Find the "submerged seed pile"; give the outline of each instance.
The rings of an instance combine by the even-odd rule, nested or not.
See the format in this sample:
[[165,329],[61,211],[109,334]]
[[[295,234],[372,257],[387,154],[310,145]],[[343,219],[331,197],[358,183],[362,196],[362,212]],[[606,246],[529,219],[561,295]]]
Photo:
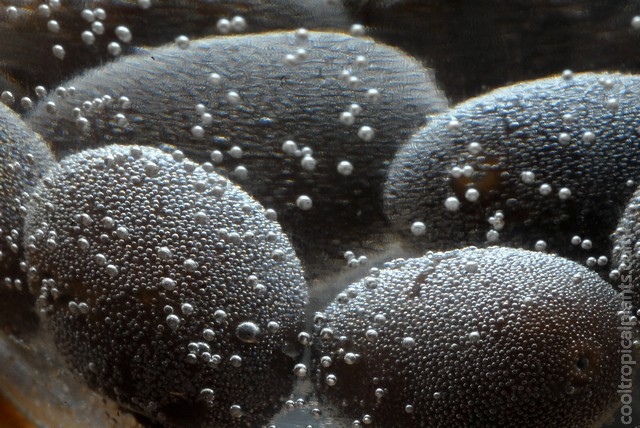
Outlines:
[[306,292],[301,267],[280,227],[265,216],[264,209],[244,192],[215,173],[206,165],[199,166],[183,158],[176,159],[154,148],[111,146],[69,156],[43,181],[32,198],[25,226],[25,243],[30,285],[62,356],[89,385],[128,408],[163,424],[194,427],[211,426],[260,426],[278,410],[280,397],[289,393],[297,332],[302,321]]
[[26,291],[27,287],[24,273],[20,267],[22,252],[21,244],[23,219],[26,214],[25,205],[35,184],[54,163],[53,156],[47,145],[40,137],[23,124],[21,118],[5,106],[0,105],[0,273],[0,329],[15,332],[24,331],[35,323],[35,315],[32,310],[33,300]]
[[427,121],[425,115],[446,109],[446,101],[436,88],[430,73],[414,60],[394,49],[368,40],[335,33],[297,32],[204,39],[192,42],[186,47],[171,45],[130,56],[68,81],[63,96],[52,94],[29,116],[29,122],[62,153],[127,140],[137,144],[177,148],[197,160],[213,164],[219,172],[238,183],[266,207],[275,209],[286,233],[290,233],[296,250],[309,269],[322,268],[327,254],[336,259],[355,242],[362,241],[381,231],[385,226],[380,197],[387,168],[400,144]]
[[399,260],[348,288],[321,314],[317,314],[314,341],[314,362],[316,381],[322,399],[352,418],[353,426],[400,427],[490,426],[497,427],[567,427],[590,426],[616,407],[619,376],[619,299],[613,289],[594,273],[577,264],[555,256],[521,250],[493,247],[484,250],[471,248],[444,253],[430,253],[419,259]]
[[[640,108],[637,101],[640,94],[640,77],[632,75],[587,73],[574,75],[560,76],[513,85],[462,103],[447,113],[434,118],[430,124],[418,132],[398,153],[391,168],[385,190],[385,210],[395,227],[405,233],[417,248],[450,248],[462,243],[472,244],[495,243],[554,252],[592,266],[607,266],[609,253],[609,235],[614,229],[619,216],[640,178]],[[424,226],[414,230],[416,222]]]

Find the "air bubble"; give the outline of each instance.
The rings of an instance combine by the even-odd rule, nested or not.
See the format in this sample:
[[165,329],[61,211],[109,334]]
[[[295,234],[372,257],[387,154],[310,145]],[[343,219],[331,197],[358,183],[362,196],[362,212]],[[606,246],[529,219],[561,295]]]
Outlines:
[[225,98],[230,104],[235,105],[239,104],[241,101],[240,95],[236,92],[234,91],[229,91],[225,96]]
[[305,377],[307,374],[307,368],[305,364],[299,363],[300,364],[296,364],[293,370],[293,373],[298,377]]
[[93,45],[96,39],[94,33],[90,31],[83,31],[81,35],[81,39],[85,44],[89,46]]
[[232,417],[236,418],[240,418],[242,417],[244,413],[240,405],[232,405],[229,410]]
[[173,254],[171,250],[167,247],[160,247],[157,251],[158,258],[161,260],[166,261],[171,259]]
[[130,31],[127,27],[123,26],[119,26],[115,28],[115,33],[119,40],[125,43],[130,43],[132,40],[132,35]]
[[460,204],[459,200],[455,197],[449,197],[445,200],[444,204],[446,209],[450,211],[456,211],[460,208]]
[[174,290],[176,287],[176,283],[173,279],[166,277],[160,281],[160,284],[165,290],[170,291]]
[[105,270],[108,276],[112,278],[117,277],[119,273],[119,269],[114,265],[110,264],[106,266]]
[[539,188],[539,193],[544,196],[551,194],[552,189],[550,185],[545,183],[546,184],[541,184]]
[[350,365],[356,364],[357,358],[356,354],[349,352],[350,353],[346,353],[343,359],[345,363],[345,364]]
[[57,44],[52,47],[52,52],[54,56],[55,57],[60,60],[63,60],[65,56],[66,53],[64,48],[62,48],[64,47],[58,44]]
[[231,27],[231,29],[235,32],[239,33],[244,32],[247,28],[247,24],[245,19],[241,16],[237,16],[233,17],[230,23]]
[[531,171],[523,171],[521,174],[521,180],[526,184],[533,184],[535,181],[535,174]]
[[414,347],[416,343],[415,344],[415,340],[411,337],[404,337],[402,341],[402,346],[409,349]]
[[570,189],[566,188],[561,188],[558,192],[558,197],[563,201],[568,199],[571,197],[571,193]]
[[217,21],[216,26],[216,27],[220,34],[221,34],[225,35],[230,33],[231,31],[231,23],[228,19],[224,18],[222,18]]
[[364,25],[360,24],[352,24],[349,31],[351,36],[356,37],[361,37],[365,35],[365,29]]
[[296,204],[298,208],[304,211],[306,211],[311,209],[313,205],[312,200],[309,196],[305,195],[301,195],[296,199]]
[[166,316],[166,322],[169,327],[173,330],[176,331],[180,324],[180,320],[179,317],[173,314]]
[[236,329],[236,337],[243,342],[248,343],[258,343],[258,336],[260,333],[260,328],[252,322],[247,321],[240,324]]
[[465,192],[465,197],[468,201],[473,202],[475,202],[479,200],[480,194],[477,189],[471,188]]
[[95,21],[95,17],[94,12],[89,9],[85,9],[81,11],[81,17],[86,21],[90,23],[94,21]]
[[107,52],[108,50],[109,54],[115,57],[119,56],[122,52],[122,48],[119,43],[114,41],[115,42],[110,42],[107,47]]
[[191,315],[194,311],[194,306],[188,303],[183,303],[181,306],[181,310],[184,315],[186,316]]
[[304,156],[301,161],[301,165],[304,170],[309,171],[314,171],[317,165],[317,161],[311,156]]
[[341,175],[348,176],[352,174],[354,169],[352,164],[348,161],[342,161],[337,165],[337,170]]
[[369,142],[373,140],[375,136],[375,132],[374,131],[371,127],[367,126],[362,126],[358,131],[357,136],[361,139],[366,142]]
[[479,266],[478,262],[471,260],[470,260],[465,263],[465,270],[469,273],[476,273],[478,270]]
[[595,142],[596,140],[596,135],[592,132],[591,132],[588,131],[583,134],[582,139],[583,142],[586,143],[590,144]]
[[325,377],[325,383],[329,386],[335,386],[337,383],[337,377],[334,375],[330,374]]
[[204,137],[204,134],[205,132],[203,127],[199,125],[196,125],[191,128],[191,135],[195,138],[200,139]]
[[410,227],[411,233],[415,236],[421,236],[425,234],[426,232],[426,226],[423,222],[417,221],[413,223],[412,222],[411,229]]
[[188,48],[190,44],[190,40],[187,36],[183,35],[179,35],[173,40],[180,49],[186,49]]
[[215,396],[214,391],[209,388],[205,388],[200,391],[200,398],[208,402],[214,400]]
[[198,268],[198,263],[194,260],[189,258],[184,261],[183,265],[186,271],[190,273],[195,272]]
[[103,35],[105,31],[105,29],[103,23],[98,21],[96,21],[91,24],[91,30],[94,34],[99,35]]
[[237,368],[241,367],[243,362],[242,357],[241,357],[238,355],[232,355],[229,359],[230,364],[234,367]]
[[9,106],[11,106],[15,101],[14,95],[9,91],[4,90],[0,96],[0,100],[5,104]]
[[344,124],[345,125],[349,125],[349,126],[354,124],[356,119],[354,115],[350,112],[341,112],[339,118],[340,122]]

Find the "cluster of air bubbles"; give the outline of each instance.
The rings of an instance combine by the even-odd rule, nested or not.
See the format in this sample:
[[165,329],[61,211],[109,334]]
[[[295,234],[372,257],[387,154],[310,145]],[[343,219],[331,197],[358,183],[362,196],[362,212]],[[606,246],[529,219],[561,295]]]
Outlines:
[[304,171],[311,172],[315,170],[317,165],[317,161],[313,154],[313,150],[309,147],[305,146],[301,148],[299,148],[296,142],[292,140],[285,140],[281,146],[281,150],[286,156],[291,157],[300,158],[300,165]]
[[[406,238],[412,251],[455,247],[461,244],[485,245],[499,243],[510,246],[557,253],[593,268],[602,274],[610,262],[608,234],[634,186],[637,173],[630,165],[640,159],[637,147],[640,111],[635,101],[640,85],[636,76],[616,74],[572,73],[566,70],[562,76],[536,80],[502,88],[459,104],[448,112],[435,116],[400,149],[388,173],[385,191],[385,211],[394,228]],[[613,133],[629,143],[623,147],[612,142]],[[583,237],[576,244],[572,240],[573,235]]]
[[232,33],[241,33],[247,31],[247,23],[245,19],[241,16],[235,16],[231,19],[223,18],[218,19],[216,24],[216,28],[220,34],[226,35]]
[[471,178],[474,174],[474,170],[473,166],[469,165],[464,165],[463,167],[455,166],[451,169],[450,173],[452,177],[457,179],[463,177],[467,178]]
[[[320,270],[332,268],[319,265],[327,256],[337,262],[339,255],[335,243],[345,249],[366,239],[367,229],[377,229],[385,223],[381,205],[376,200],[382,190],[385,171],[397,147],[423,122],[425,115],[445,109],[446,101],[433,84],[433,77],[415,61],[396,50],[369,40],[331,33],[316,33],[300,28],[294,32],[187,40],[194,48],[183,50],[174,44],[128,55],[101,68],[97,74],[80,75],[64,85],[77,88],[72,96],[67,90],[63,98],[51,93],[42,102],[51,107],[38,109],[30,118],[31,125],[51,139],[60,152],[74,152],[78,147],[68,142],[77,138],[87,146],[97,146],[121,140],[122,136],[137,144],[154,145],[161,140],[163,146],[204,161],[202,168],[224,174],[263,203],[279,212],[282,224],[312,277]],[[117,108],[116,97],[100,106],[92,105],[97,93],[105,92],[108,87],[110,94],[126,95],[130,100],[128,109]],[[160,79],[166,82],[159,91],[148,91],[143,82]],[[167,98],[194,109],[191,120]],[[295,65],[281,69],[282,57],[293,54]],[[134,43],[141,43],[136,28],[130,26]],[[318,84],[327,90],[322,97],[316,97]],[[239,67],[252,69],[255,73],[237,73]],[[64,141],[56,141],[59,134],[66,134]],[[334,119],[335,126],[324,126]],[[180,73],[168,72],[179,67]]]
[[358,256],[352,251],[348,250],[343,253],[343,256],[346,261],[348,267],[352,268],[356,268],[361,267],[368,265],[369,261],[367,255],[362,255]]

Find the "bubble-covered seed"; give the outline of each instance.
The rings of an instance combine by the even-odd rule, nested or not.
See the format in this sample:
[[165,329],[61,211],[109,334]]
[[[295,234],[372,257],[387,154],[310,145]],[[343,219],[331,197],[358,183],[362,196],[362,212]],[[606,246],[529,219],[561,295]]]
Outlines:
[[[549,427],[590,426],[608,415],[619,400],[617,391],[620,378],[620,296],[595,273],[576,263],[543,253],[496,247],[477,249],[472,247],[444,253],[427,253],[424,257],[407,260],[379,272],[380,285],[372,290],[364,280],[352,285],[358,295],[346,301],[335,300],[324,312],[325,323],[314,331],[312,372],[321,398],[329,408],[336,409],[335,416],[363,420],[367,414],[376,427],[449,427],[453,421],[460,426],[488,426]],[[393,315],[373,332],[381,311]],[[323,338],[321,331],[328,328],[334,332],[331,338]],[[573,279],[578,273],[583,280],[577,282]]]
[[[245,425],[260,426],[268,421],[292,387],[294,355],[301,350],[296,345],[303,318],[306,289],[300,264],[279,226],[265,217],[263,208],[235,185],[226,182],[224,194],[197,191],[192,183],[224,181],[220,175],[197,168],[189,172],[184,165],[188,160],[148,147],[109,146],[68,156],[43,179],[30,200],[25,227],[26,254],[30,286],[61,355],[89,386],[118,401],[123,406],[164,424],[184,426],[231,426],[236,417]],[[242,281],[249,273],[260,279],[270,292],[258,295]],[[127,229],[126,239],[114,239],[120,226]],[[215,390],[215,398],[203,400],[202,390]],[[80,249],[76,236],[79,230],[88,245]],[[231,415],[229,408],[237,404],[244,411]],[[247,232],[257,232],[247,242],[240,237]],[[155,165],[153,177],[146,177],[149,164]],[[198,212],[206,214],[207,222],[196,221]],[[57,243],[53,250],[45,243],[52,239]],[[260,330],[264,329],[270,334],[263,340]],[[278,251],[278,261],[271,256]]]
[[[26,204],[33,195],[33,189],[43,176],[54,164],[54,158],[47,144],[24,124],[20,117],[4,105],[0,105],[0,283],[0,329],[9,333],[20,334],[33,331],[37,323],[33,297],[27,293],[26,278],[20,264],[23,253],[23,224]],[[57,242],[53,239],[53,246]],[[25,245],[32,245],[28,241]]]
[[[580,73],[567,80],[557,76],[516,84],[461,103],[449,112],[435,117],[400,149],[390,169],[385,190],[385,210],[395,229],[404,234],[417,254],[427,249],[444,249],[466,245],[480,245],[497,241],[504,245],[541,250],[538,240],[546,242],[546,250],[581,262],[590,256],[571,243],[571,237],[590,235],[591,247],[581,249],[598,251],[598,255],[609,256],[609,235],[615,228],[617,219],[633,190],[625,183],[640,180],[640,170],[634,166],[640,163],[640,109],[637,100],[640,95],[640,77],[635,75]],[[417,236],[407,233],[411,224],[418,219],[426,224],[427,233]],[[498,227],[486,221],[499,209],[505,218]],[[468,149],[476,142],[483,144],[481,154],[474,154]],[[612,112],[609,100],[613,94],[619,107]],[[456,133],[451,132],[452,116],[456,118]],[[474,171],[469,177],[463,173],[467,166]]]
[[[443,94],[438,91],[431,72],[398,50],[364,38],[358,39],[340,33],[308,32],[303,54],[290,46],[297,40],[294,32],[274,32],[260,35],[192,39],[188,49],[182,49],[174,44],[138,52],[74,78],[64,85],[75,87],[74,94],[61,97],[51,94],[28,118],[33,127],[53,142],[61,156],[83,147],[94,147],[125,140],[135,144],[155,146],[160,142],[188,154],[199,162],[214,161],[217,172],[227,175],[265,206],[276,210],[283,228],[289,235],[310,276],[317,276],[317,271],[334,269],[326,259],[336,259],[340,248],[387,233],[387,224],[379,202],[387,167],[399,145],[424,123],[425,115],[443,111],[447,104]],[[79,119],[73,110],[104,91],[128,98],[126,114],[114,106],[81,111]],[[351,68],[354,58],[366,54],[367,64],[356,71],[359,79],[376,88],[378,95],[369,100],[364,89],[346,85],[340,76],[343,70]],[[293,52],[297,56],[295,66],[282,67],[282,57]],[[341,122],[336,106],[357,120],[351,125]],[[43,106],[55,100],[57,114],[53,117]],[[124,114],[123,126],[113,126],[114,115]],[[149,90],[148,81],[166,83]],[[130,28],[134,41],[139,42],[138,35]],[[300,194],[309,197],[296,203]],[[246,16],[248,28],[253,27]]]

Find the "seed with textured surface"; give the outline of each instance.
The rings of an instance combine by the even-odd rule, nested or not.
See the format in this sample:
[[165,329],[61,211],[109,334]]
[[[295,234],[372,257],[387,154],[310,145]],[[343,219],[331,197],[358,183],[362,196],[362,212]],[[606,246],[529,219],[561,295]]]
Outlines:
[[[0,329],[14,333],[25,333],[33,330],[38,321],[34,311],[34,299],[28,294],[26,277],[20,267],[20,260],[23,254],[22,243],[22,230],[26,204],[34,187],[48,169],[54,166],[54,158],[46,143],[23,123],[21,118],[4,105],[0,104]],[[51,240],[55,245],[55,238]]]
[[[305,45],[306,56],[290,66],[282,67],[282,57],[296,47],[295,33],[278,33],[193,40],[187,50],[171,45],[128,56],[66,82],[75,88],[74,96],[55,97],[58,113],[54,118],[43,108],[37,108],[28,119],[36,130],[51,140],[58,153],[65,154],[78,149],[120,142],[124,138],[135,144],[157,146],[159,141],[174,146],[201,162],[214,160],[218,172],[237,182],[263,205],[278,211],[278,219],[311,275],[314,268],[334,270],[334,266],[327,266],[327,258],[339,259],[339,253],[365,240],[372,242],[387,231],[380,201],[386,170],[398,146],[424,124],[426,115],[444,110],[448,104],[436,87],[430,71],[396,49],[367,40],[336,33],[309,32]],[[125,114],[132,120],[124,127],[113,127],[114,106],[85,113],[89,126],[78,129],[73,111],[76,106],[104,91],[131,99]],[[357,71],[361,80],[379,91],[380,97],[375,102],[367,99],[367,90],[348,86],[341,77],[341,73],[352,66],[353,58],[365,52],[368,64]],[[349,109],[357,119],[354,124],[340,122],[338,109]],[[201,124],[201,115],[192,108],[199,105],[206,109],[210,126]],[[224,77],[219,87],[211,84],[211,72]],[[297,204],[299,195],[307,195],[314,204]],[[166,83],[150,90],[148,85],[159,81]]]
[[[546,243],[546,250],[582,262],[590,257],[609,256],[609,238],[633,189],[626,184],[629,179],[640,181],[640,106],[637,101],[640,96],[640,75],[583,73],[566,80],[559,76],[517,84],[459,104],[448,113],[436,117],[400,149],[390,168],[385,190],[385,211],[395,228],[403,233],[421,254],[424,249],[447,249],[460,246],[486,244],[489,231],[499,231],[499,237],[490,234],[498,243],[532,249],[540,239]],[[408,232],[414,221],[425,222],[427,233],[414,237]],[[571,237],[587,236],[593,244],[589,249],[571,245]],[[615,112],[607,108],[606,101],[614,93],[620,105]],[[471,153],[468,146],[475,142],[483,144],[480,154]],[[459,124],[455,134],[448,128],[453,115]],[[581,139],[587,129],[596,139],[587,143]],[[571,143],[561,142],[560,134],[571,135]],[[571,112],[571,122],[562,121]],[[465,169],[473,172],[468,177],[464,173]],[[452,197],[459,202],[453,208]],[[498,212],[503,217],[496,222]],[[467,197],[474,190],[473,198]]]
[[[379,274],[380,285],[374,289],[368,288],[364,280],[351,286],[358,295],[342,304],[338,299],[324,311],[326,322],[322,329],[333,329],[333,336],[323,338],[318,327],[314,337],[312,371],[321,397],[345,416],[356,419],[370,414],[377,427],[447,427],[453,421],[460,426],[574,427],[588,426],[606,416],[617,405],[620,374],[619,295],[593,272],[573,262],[542,253],[496,247],[485,249],[470,248],[444,253],[429,253],[421,258],[393,262]],[[388,322],[377,326],[375,319],[384,313]],[[471,274],[467,267],[471,261],[478,266]],[[374,325],[377,333],[374,342],[370,337]],[[355,362],[345,359],[350,355],[357,355]],[[576,274],[581,275],[581,282],[572,280]],[[322,362],[328,359],[333,361],[329,366]]]
[[611,281],[621,288],[626,295],[631,295],[634,309],[636,310],[640,309],[640,254],[638,250],[640,249],[640,188],[638,188],[629,201],[615,231],[612,235],[613,245],[610,277]]
[[[153,148],[110,146],[69,156],[45,178],[48,184],[35,189],[25,222],[25,241],[30,283],[60,353],[87,384],[130,409],[172,426],[231,426],[233,416],[249,426],[261,426],[271,417],[292,386],[294,359],[280,349],[295,348],[306,299],[306,289],[300,265],[279,225],[266,219],[263,208],[241,190],[218,175],[199,168],[187,173],[184,162]],[[196,191],[192,183],[212,182],[224,187],[224,194]],[[104,223],[95,221],[79,227],[80,212],[94,219],[109,217],[114,228],[105,233]],[[267,291],[259,294],[245,284],[251,275],[267,286]],[[225,242],[223,237],[253,231],[253,239]],[[91,245],[83,252],[72,237],[80,233]],[[214,400],[202,400],[201,391],[206,387],[216,391]],[[157,173],[151,178],[144,173],[149,161],[157,165]],[[44,245],[48,236],[55,236],[58,243],[53,251]],[[74,310],[69,302],[86,302],[88,311]],[[231,405],[240,405],[245,412],[234,416],[229,413]],[[124,226],[129,233],[123,240],[117,237],[117,229]],[[205,212],[208,222],[196,222],[196,213]],[[280,325],[276,332],[267,328],[273,321]],[[106,260],[102,265],[94,263],[97,254]],[[277,262],[271,258],[274,251],[282,253]],[[260,331],[269,331],[268,337],[259,336]]]
[[[142,0],[151,7],[140,8],[138,0],[106,1],[55,0],[56,6],[51,8],[39,0],[4,0],[0,9],[0,35],[6,42],[0,45],[0,56],[3,60],[0,69],[3,75],[7,74],[10,81],[17,81],[25,88],[40,85],[51,87],[82,70],[97,66],[113,59],[113,55],[118,49],[122,55],[134,53],[137,46],[156,46],[173,41],[177,37],[194,38],[221,33],[216,26],[217,18],[237,16],[230,23],[234,29],[240,29],[244,32],[258,32],[297,28],[310,25],[319,28],[341,28],[346,31],[350,22],[340,5],[314,1],[308,3],[289,0],[228,0],[223,2],[180,0]],[[45,19],[40,11],[43,6],[50,9],[51,19]],[[98,5],[102,7],[95,9],[88,9]]]

